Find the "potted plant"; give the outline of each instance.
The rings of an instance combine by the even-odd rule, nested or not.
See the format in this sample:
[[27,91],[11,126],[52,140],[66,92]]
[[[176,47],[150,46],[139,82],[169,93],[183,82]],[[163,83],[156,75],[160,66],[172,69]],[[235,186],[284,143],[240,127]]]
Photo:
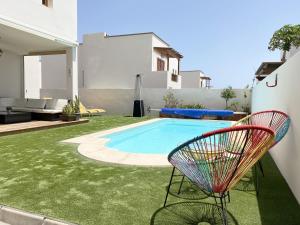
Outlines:
[[80,118],[80,101],[78,96],[75,96],[75,100],[72,102],[73,106],[74,113],[76,116],[76,120],[79,120]]
[[284,62],[286,61],[286,52],[290,51],[290,50],[292,46],[296,47],[296,48],[300,46],[300,24],[296,25],[286,25],[281,28],[274,33],[269,43],[268,49],[272,51],[278,49],[283,51],[282,57],[281,61]]
[[80,102],[78,97],[76,96],[75,95],[75,100],[70,101],[63,109],[62,115],[61,118],[64,121],[76,121],[80,119]]

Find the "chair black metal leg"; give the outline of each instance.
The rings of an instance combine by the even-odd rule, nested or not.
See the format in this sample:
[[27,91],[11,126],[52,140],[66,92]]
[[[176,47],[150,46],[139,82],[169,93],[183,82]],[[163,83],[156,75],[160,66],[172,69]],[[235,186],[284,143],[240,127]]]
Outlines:
[[261,160],[259,160],[258,163],[258,165],[263,176],[264,177],[265,176],[262,164]]
[[228,190],[227,195],[229,204],[231,200],[230,196],[230,192]]
[[[223,225],[228,225],[227,211],[226,202],[226,195],[224,192],[223,194],[219,194],[219,196],[217,196],[214,194],[212,195],[214,198],[216,205],[218,208],[218,210],[222,218]],[[217,199],[219,199],[219,203],[218,201]]]
[[180,194],[182,186],[184,181],[185,175],[183,175],[181,181],[177,195],[178,194]]
[[175,172],[175,167],[173,167],[172,173],[170,178],[169,185],[168,186],[166,195],[163,207],[167,206],[166,205],[169,193],[172,182],[173,177]]
[[222,212],[222,217],[223,223],[224,225],[228,225],[227,215],[226,204],[225,195],[221,195],[223,196],[220,196],[220,200]]

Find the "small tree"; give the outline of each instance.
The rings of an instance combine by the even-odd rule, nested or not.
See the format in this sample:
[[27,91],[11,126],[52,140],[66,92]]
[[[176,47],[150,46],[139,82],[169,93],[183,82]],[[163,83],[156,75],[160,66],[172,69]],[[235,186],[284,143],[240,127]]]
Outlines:
[[286,60],[286,52],[290,51],[290,50],[292,46],[299,47],[300,45],[300,24],[296,25],[286,25],[281,28],[274,33],[269,43],[268,49],[272,51],[278,49],[283,51],[283,53],[281,61],[285,62]]
[[236,96],[236,94],[230,85],[228,88],[224,89],[223,90],[221,93],[221,97],[225,99],[226,105],[226,109],[228,109],[228,102],[229,100],[235,98]]

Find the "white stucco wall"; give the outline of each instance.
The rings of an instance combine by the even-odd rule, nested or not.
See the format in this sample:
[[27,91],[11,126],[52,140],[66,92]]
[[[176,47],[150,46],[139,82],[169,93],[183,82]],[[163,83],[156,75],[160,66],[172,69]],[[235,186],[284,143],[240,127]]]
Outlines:
[[293,46],[289,52],[287,52],[286,57],[288,59],[295,55],[296,53],[300,51],[300,47],[297,48]]
[[182,88],[206,88],[207,84],[207,80],[205,79],[201,79],[201,77],[206,76],[202,71],[198,70],[193,70],[195,71],[181,71],[180,73],[182,76]]
[[[291,119],[291,126],[285,138],[270,151],[273,158],[281,172],[298,201],[300,204],[300,181],[299,177],[300,165],[300,106],[299,101],[300,95],[299,88],[300,78],[299,74],[300,68],[300,52],[298,52],[280,67],[256,86],[253,91],[252,106],[252,112],[270,109],[274,109],[282,111],[288,114]],[[278,74],[278,86],[271,88],[266,86],[266,81],[274,85],[275,75]]]
[[[169,71],[156,71],[156,67],[157,57],[160,57],[157,52],[153,51],[153,47],[167,47],[168,45],[156,37],[152,33],[146,34],[115,36],[106,37],[104,33],[93,34],[85,35],[83,42],[79,47],[78,56],[79,60],[78,65],[78,70],[79,74],[78,78],[79,88],[100,89],[131,89],[135,87],[136,74],[142,74],[145,87],[168,88],[181,88],[181,77],[179,77],[178,82],[172,82]],[[43,78],[43,89],[62,89],[65,83],[65,62],[61,56],[48,56],[42,58]],[[178,66],[177,59],[170,59],[170,71]],[[155,71],[153,69],[155,62]],[[162,77],[157,76],[162,75]]]
[[77,0],[53,0],[53,8],[49,8],[43,5],[42,4],[42,0],[0,0],[0,18],[7,19],[16,23],[31,27],[38,30],[47,32],[52,34],[56,36],[60,36],[75,41],[77,40]]
[[41,59],[43,63],[42,64],[42,88],[45,89],[66,89],[66,77],[67,79],[66,70],[66,55],[62,54],[63,55],[54,55],[42,56]]
[[8,51],[5,51],[3,55],[0,58],[0,97],[22,97],[23,95],[23,58],[20,56],[12,53]]
[[182,88],[201,88],[200,82],[201,72],[201,71],[196,70],[194,71],[181,71],[180,73],[182,76]]
[[142,78],[142,86],[145,88],[155,88],[174,89],[181,89],[181,77],[179,74],[177,82],[173,81],[172,80],[172,73],[168,71],[152,71],[154,72],[145,73],[141,74]]
[[109,88],[113,89],[124,88],[134,88],[135,82],[135,78],[137,74],[149,72],[151,69],[151,56],[152,58],[151,44],[152,34],[108,37],[104,37],[104,33],[97,34],[85,35],[83,43],[79,48],[80,61],[79,65],[79,77],[84,73],[84,86],[91,89],[96,88]]
[[168,85],[168,81],[169,77],[168,76],[168,72],[166,71],[158,71],[156,72],[151,72],[142,74],[142,86],[145,88],[154,88],[152,87],[161,88],[166,88]]

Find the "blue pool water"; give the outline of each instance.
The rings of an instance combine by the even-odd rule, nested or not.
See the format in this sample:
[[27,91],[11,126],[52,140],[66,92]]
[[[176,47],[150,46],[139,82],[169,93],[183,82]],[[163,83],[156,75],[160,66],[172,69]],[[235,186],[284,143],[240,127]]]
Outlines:
[[107,147],[130,153],[167,154],[179,145],[190,139],[200,135],[207,132],[218,129],[228,127],[231,125],[231,122],[221,121],[193,120],[175,119],[166,119],[158,121],[148,124],[107,135],[103,137],[107,138],[111,140],[105,144]]

